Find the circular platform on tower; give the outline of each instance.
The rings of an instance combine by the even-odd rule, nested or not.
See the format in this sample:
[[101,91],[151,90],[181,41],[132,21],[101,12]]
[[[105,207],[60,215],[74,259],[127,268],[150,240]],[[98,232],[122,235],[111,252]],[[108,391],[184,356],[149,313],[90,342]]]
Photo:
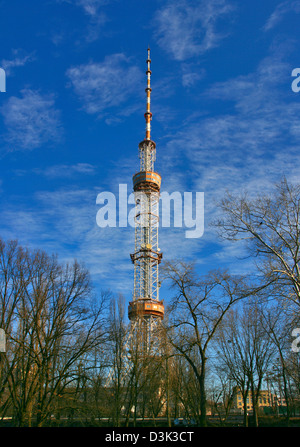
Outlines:
[[139,172],[133,176],[133,187],[134,191],[152,189],[150,190],[158,191],[160,190],[161,182],[161,176],[155,172],[151,171],[141,171]]
[[141,318],[149,316],[160,317],[162,320],[164,316],[164,308],[163,301],[159,301],[148,299],[141,298],[133,301],[129,303],[128,310],[128,316],[130,320],[138,318]]

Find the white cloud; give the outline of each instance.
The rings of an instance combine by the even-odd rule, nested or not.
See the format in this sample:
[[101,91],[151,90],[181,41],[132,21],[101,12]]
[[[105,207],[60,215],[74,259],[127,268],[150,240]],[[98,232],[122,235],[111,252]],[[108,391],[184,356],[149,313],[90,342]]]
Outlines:
[[3,59],[1,62],[1,67],[5,69],[6,73],[6,75],[10,75],[12,74],[15,67],[19,67],[23,66],[29,62],[31,62],[36,59],[35,58],[34,53],[26,54],[20,49],[16,49],[18,50],[12,50],[13,56],[13,58],[8,60],[9,59]]
[[183,73],[182,78],[182,85],[185,87],[189,88],[194,86],[197,81],[201,80],[204,76],[204,71],[203,69],[200,73],[196,72],[187,72]]
[[[96,41],[99,37],[100,33],[107,22],[109,22],[109,16],[104,12],[104,7],[109,4],[113,0],[56,0],[56,2],[61,3],[67,3],[76,7],[80,8],[84,15],[86,20],[84,20],[84,37],[76,40],[76,44],[82,44],[83,41],[89,43]],[[52,41],[56,46],[64,37],[64,30],[60,31],[62,32],[56,33],[51,37]]]
[[233,10],[232,4],[225,0],[185,0],[183,1],[170,1],[164,6],[156,12],[154,19],[155,29],[155,37],[159,45],[175,60],[182,61],[201,54],[219,45],[220,41],[226,37],[228,30],[226,32],[218,30],[218,24],[221,19],[228,16]]
[[59,116],[59,112],[55,107],[54,97],[50,95],[43,95],[37,91],[29,89],[21,90],[22,97],[11,96],[5,104],[1,107],[0,112],[2,115],[8,132],[4,136],[5,141],[9,144],[9,151],[13,151],[25,149],[30,150],[34,149],[45,143],[52,142],[56,142],[61,138],[62,130]]
[[73,165],[65,165],[65,164],[51,166],[44,169],[35,169],[34,172],[38,174],[41,174],[47,177],[52,178],[56,178],[61,177],[68,178],[72,177],[77,174],[84,175],[91,175],[95,174],[96,167],[88,163],[78,163]]
[[108,19],[106,14],[102,11],[100,11],[100,8],[109,2],[105,0],[76,0],[76,4],[81,7],[82,7],[85,13],[89,18],[89,23],[87,29],[87,33],[85,37],[85,40],[90,43],[98,39],[101,30],[103,26],[107,23]]
[[288,0],[283,2],[276,6],[276,7],[274,11],[268,19],[265,25],[264,26],[264,31],[268,31],[273,28],[283,19],[285,15],[291,12],[298,14],[300,13],[300,2],[299,0],[293,1]]
[[[290,181],[299,181],[300,151],[300,128],[298,124],[298,118],[300,114],[300,103],[290,90],[290,65],[284,61],[282,48],[277,49],[272,54],[262,60],[255,71],[245,76],[239,76],[220,83],[215,83],[204,93],[206,101],[226,102],[226,113],[222,112],[213,115],[193,116],[166,140],[159,143],[157,156],[163,187],[170,191],[203,191],[205,196],[205,231],[202,239],[189,241],[175,237],[173,243],[165,245],[168,251],[171,244],[171,252],[177,248],[183,255],[190,254],[197,256],[208,265],[212,265],[214,259],[219,266],[221,259],[234,266],[236,256],[243,256],[242,246],[229,250],[225,243],[218,245],[218,240],[212,229],[207,225],[215,218],[218,211],[216,205],[228,190],[233,194],[238,194],[244,190],[254,195],[271,190],[274,182],[278,182],[284,174]],[[173,233],[169,232],[165,236],[172,239]]]
[[77,175],[94,175],[96,172],[96,167],[88,163],[78,163],[73,165],[63,164],[50,166],[42,168],[34,168],[29,170],[23,169],[14,169],[14,174],[18,176],[24,176],[30,174],[41,175],[51,179],[64,178],[72,178]]
[[93,17],[97,15],[99,12],[99,8],[104,5],[108,3],[108,0],[75,0],[75,3],[79,6],[83,8],[84,12],[88,15]]
[[89,16],[93,17],[97,15],[99,12],[99,8],[109,3],[110,3],[111,0],[55,0],[59,3],[65,3],[72,4],[76,6],[81,7],[85,13]]
[[[74,67],[68,69],[66,74],[81,102],[84,110],[90,114],[95,114],[101,117],[111,117],[110,111],[117,108],[119,117],[128,114],[129,110],[126,107],[120,111],[121,107],[130,97],[134,96],[139,89],[137,86],[142,80],[142,74],[139,68],[131,63],[131,61],[123,54],[113,54],[105,58],[103,62],[91,62]],[[131,105],[131,111],[136,109]],[[113,113],[114,118],[117,113]]]
[[[18,239],[20,244],[37,248],[42,248],[49,253],[59,253],[59,259],[63,262],[69,262],[75,258],[84,263],[89,270],[95,283],[101,287],[110,287],[114,291],[131,293],[133,282],[133,268],[130,258],[130,254],[134,249],[134,231],[131,227],[123,228],[99,228],[96,223],[96,215],[99,207],[96,203],[97,191],[93,189],[78,189],[63,188],[53,191],[40,191],[35,194],[35,199],[29,207],[20,197],[15,199],[14,206],[8,206],[2,209],[0,213],[2,226],[1,235],[6,239]],[[117,270],[117,274],[113,273]]]

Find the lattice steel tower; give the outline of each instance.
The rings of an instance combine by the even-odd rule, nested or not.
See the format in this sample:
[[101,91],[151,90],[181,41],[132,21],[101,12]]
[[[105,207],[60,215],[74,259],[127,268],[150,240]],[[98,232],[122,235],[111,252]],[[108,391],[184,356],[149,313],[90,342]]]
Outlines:
[[135,224],[135,252],[130,255],[134,266],[134,281],[133,300],[129,303],[128,314],[134,334],[139,340],[140,348],[149,351],[153,343],[155,330],[164,317],[164,302],[159,300],[159,267],[162,257],[158,244],[159,202],[161,179],[160,175],[154,171],[154,163],[156,156],[156,144],[150,137],[152,115],[150,108],[151,87],[150,83],[151,73],[150,66],[151,62],[150,51],[148,47],[147,70],[147,86],[146,90],[147,98],[147,107],[145,115],[146,125],[146,137],[139,145],[140,171],[133,176],[133,185],[136,209]]

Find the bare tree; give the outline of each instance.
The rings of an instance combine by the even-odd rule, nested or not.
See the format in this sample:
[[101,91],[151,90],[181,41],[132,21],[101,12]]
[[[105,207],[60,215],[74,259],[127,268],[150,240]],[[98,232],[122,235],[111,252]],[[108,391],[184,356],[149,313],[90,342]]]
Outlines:
[[193,265],[182,262],[176,263],[166,263],[164,269],[164,275],[170,282],[175,294],[170,307],[170,342],[189,364],[197,383],[197,400],[199,404],[199,413],[195,415],[200,425],[206,425],[206,368],[208,352],[208,348],[216,332],[226,313],[232,305],[246,295],[243,278],[235,278],[224,272],[211,272],[203,279],[198,278],[194,271]]
[[230,375],[236,383],[243,397],[244,409],[244,426],[248,425],[247,410],[247,400],[251,391],[251,395],[253,410],[253,419],[256,427],[258,424],[258,401],[264,377],[271,365],[275,351],[274,346],[265,327],[262,308],[254,299],[244,303],[243,307],[240,309],[231,310],[223,321],[218,333],[217,342],[220,357],[219,362],[229,369]]
[[[9,328],[9,321],[13,318],[15,324],[11,324],[8,333],[8,351],[5,358],[6,368],[6,403],[13,408],[16,425],[30,424],[34,414],[37,425],[42,425],[53,410],[53,404],[75,381],[78,374],[78,364],[87,358],[94,348],[105,340],[105,327],[104,323],[106,302],[105,294],[97,298],[92,295],[88,271],[76,261],[71,265],[60,265],[55,257],[52,257],[41,251],[19,250],[21,257],[11,281],[2,283],[2,309],[7,296],[6,287],[11,293],[10,300],[14,305],[11,313],[3,313],[4,325]],[[1,276],[5,276],[6,270],[2,266]]]
[[217,350],[216,357],[214,367],[214,373],[213,377],[216,376],[216,380],[211,381],[210,389],[210,393],[212,404],[212,408],[213,412],[218,414],[221,424],[225,423],[229,415],[229,413],[232,407],[236,383],[231,375],[231,373],[228,367],[220,362],[219,354]]
[[128,349],[128,335],[129,327],[125,320],[125,298],[120,294],[117,298],[113,296],[110,303],[110,311],[108,319],[108,330],[109,336],[108,340],[109,358],[109,375],[107,383],[110,395],[110,405],[113,424],[116,426],[120,426],[122,409],[126,404],[125,400],[127,392],[126,388],[127,384],[129,366]]
[[[290,368],[296,353],[291,352],[291,334],[295,324],[297,323],[297,316],[293,313],[294,304],[288,303],[288,306],[284,305],[279,301],[279,303],[276,302],[271,308],[271,306],[264,308],[262,313],[263,319],[263,323],[276,350],[276,361],[273,367],[273,371],[270,371],[269,377],[274,377],[277,375],[282,385],[282,390],[286,405],[286,413],[288,424],[291,412],[291,405],[295,391],[292,394],[289,386]],[[298,325],[299,323],[299,314],[298,316]]]
[[166,354],[164,350],[165,346],[164,341],[164,334],[161,327],[157,327],[151,331],[151,338],[145,343],[145,336],[149,337],[143,321],[137,321],[135,330],[131,334],[129,345],[129,365],[127,385],[127,401],[126,426],[132,413],[133,419],[133,425],[136,426],[136,420],[138,415],[143,418],[146,416],[152,417],[155,424],[155,418],[160,412],[164,403],[166,390],[164,377],[166,372],[165,364]]
[[289,185],[285,179],[277,185],[273,194],[262,194],[251,200],[246,193],[237,198],[228,193],[219,205],[223,213],[223,217],[214,223],[219,228],[221,237],[233,241],[241,240],[245,242],[251,255],[256,259],[259,271],[263,276],[264,283],[270,286],[270,296],[278,296],[282,299],[288,299],[300,307],[300,267],[299,263],[300,235],[300,185]]
[[27,252],[17,245],[17,241],[10,241],[6,243],[0,239],[0,326],[4,331],[6,335],[6,353],[0,353],[0,397],[1,403],[0,408],[2,418],[11,405],[9,390],[12,375],[16,370],[20,352],[14,345],[11,337],[18,322],[18,309],[22,300],[23,294],[30,281],[30,276],[26,270],[25,263]]

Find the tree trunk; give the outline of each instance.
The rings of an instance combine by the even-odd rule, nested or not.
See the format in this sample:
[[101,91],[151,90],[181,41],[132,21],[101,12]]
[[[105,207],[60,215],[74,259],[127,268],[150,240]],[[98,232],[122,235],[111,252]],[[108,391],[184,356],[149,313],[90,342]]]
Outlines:
[[202,360],[202,365],[200,374],[199,378],[200,394],[200,426],[204,427],[207,426],[206,411],[206,400],[205,379],[205,369],[206,359],[203,355]]

